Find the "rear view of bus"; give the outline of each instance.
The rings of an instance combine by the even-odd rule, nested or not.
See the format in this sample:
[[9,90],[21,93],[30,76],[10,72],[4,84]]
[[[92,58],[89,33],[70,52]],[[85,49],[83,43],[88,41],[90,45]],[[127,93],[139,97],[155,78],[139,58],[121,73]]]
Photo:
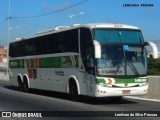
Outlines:
[[132,26],[125,25],[109,24],[108,26],[102,25],[96,27],[92,29],[93,36],[94,40],[95,53],[95,57],[96,83],[96,91],[95,96],[99,97],[110,96],[110,97],[115,96],[117,96],[112,98],[119,99],[123,96],[128,95],[142,95],[147,93],[148,86],[147,69],[147,55],[141,31],[136,27]]

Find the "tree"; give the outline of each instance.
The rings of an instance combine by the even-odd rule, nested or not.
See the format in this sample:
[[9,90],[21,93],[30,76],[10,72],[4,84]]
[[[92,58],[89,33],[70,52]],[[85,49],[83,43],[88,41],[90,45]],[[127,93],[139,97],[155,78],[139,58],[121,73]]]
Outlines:
[[148,59],[148,74],[151,75],[160,75],[160,59],[153,59],[153,57],[149,58]]

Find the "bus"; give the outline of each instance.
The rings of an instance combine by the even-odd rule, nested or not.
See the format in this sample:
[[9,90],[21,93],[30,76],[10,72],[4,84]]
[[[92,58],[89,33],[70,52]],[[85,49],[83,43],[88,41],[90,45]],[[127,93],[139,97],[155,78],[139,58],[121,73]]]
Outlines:
[[148,88],[147,65],[147,54],[144,41],[141,30],[137,27],[129,25],[122,24],[106,23],[96,23],[92,24],[77,24],[70,26],[60,26],[47,30],[37,33],[34,37],[21,39],[10,43],[9,46],[9,73],[10,81],[19,88],[20,91],[28,92],[30,88],[67,93],[68,93],[72,99],[72,100],[76,100],[81,95],[93,97],[109,97],[113,100],[121,100],[123,96],[143,95],[147,93]]

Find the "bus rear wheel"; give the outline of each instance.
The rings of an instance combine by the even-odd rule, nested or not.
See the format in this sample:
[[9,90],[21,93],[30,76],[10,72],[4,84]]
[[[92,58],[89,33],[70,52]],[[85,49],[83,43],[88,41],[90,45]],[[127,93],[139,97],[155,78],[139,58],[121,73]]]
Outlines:
[[26,78],[24,78],[23,86],[24,92],[29,92],[29,90],[28,83]]
[[74,80],[71,80],[69,83],[69,91],[70,99],[74,101],[78,101],[79,99],[78,91],[76,83]]
[[21,79],[19,78],[21,77],[18,77],[17,82],[18,82],[18,86],[17,86],[19,91],[23,92],[24,88],[23,87],[23,83]]

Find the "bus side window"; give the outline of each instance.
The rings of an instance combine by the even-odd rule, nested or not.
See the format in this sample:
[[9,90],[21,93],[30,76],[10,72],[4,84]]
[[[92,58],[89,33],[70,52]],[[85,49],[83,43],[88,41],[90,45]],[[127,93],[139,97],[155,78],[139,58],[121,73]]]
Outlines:
[[86,66],[89,67],[94,67],[94,62],[93,55],[93,51],[92,47],[90,47],[86,50],[87,62]]
[[93,74],[95,73],[94,70],[94,56],[92,39],[90,38],[92,38],[91,35],[90,30],[86,28],[81,28],[80,31],[80,45],[81,55],[82,61],[84,65],[85,69],[89,74]]
[[[51,53],[51,47],[50,48],[51,44],[50,44],[50,40],[48,36],[43,36],[44,37],[38,38],[39,41],[37,41],[37,46],[38,46],[38,49],[37,49],[38,54],[42,55],[41,54],[50,54]],[[40,42],[39,42],[40,41]]]
[[10,43],[12,44],[9,44],[9,56],[12,57],[17,57],[18,56],[17,53],[17,46],[14,45],[14,43]]
[[19,45],[17,49],[17,52],[18,56],[25,56],[26,54],[25,49],[25,45],[23,44],[24,45]]
[[37,53],[37,46],[35,42],[31,42],[25,45],[25,54],[28,55],[36,55]]
[[63,46],[64,52],[74,52],[78,53],[78,30],[76,29],[72,30],[63,32],[63,40],[64,38],[63,42]]
[[58,41],[58,34],[56,33],[57,34],[53,34],[51,40],[51,47],[52,53],[59,53],[60,51],[60,46],[59,48],[60,44],[60,41]]
[[88,47],[86,50],[86,58],[87,56],[86,65],[86,70],[88,73],[93,75],[95,73],[94,70],[94,57],[93,52],[94,54],[93,49],[93,47]]
[[73,46],[72,52],[77,52],[78,53],[79,52],[78,39],[78,29],[74,30],[74,32],[72,34],[72,43],[74,47]]

